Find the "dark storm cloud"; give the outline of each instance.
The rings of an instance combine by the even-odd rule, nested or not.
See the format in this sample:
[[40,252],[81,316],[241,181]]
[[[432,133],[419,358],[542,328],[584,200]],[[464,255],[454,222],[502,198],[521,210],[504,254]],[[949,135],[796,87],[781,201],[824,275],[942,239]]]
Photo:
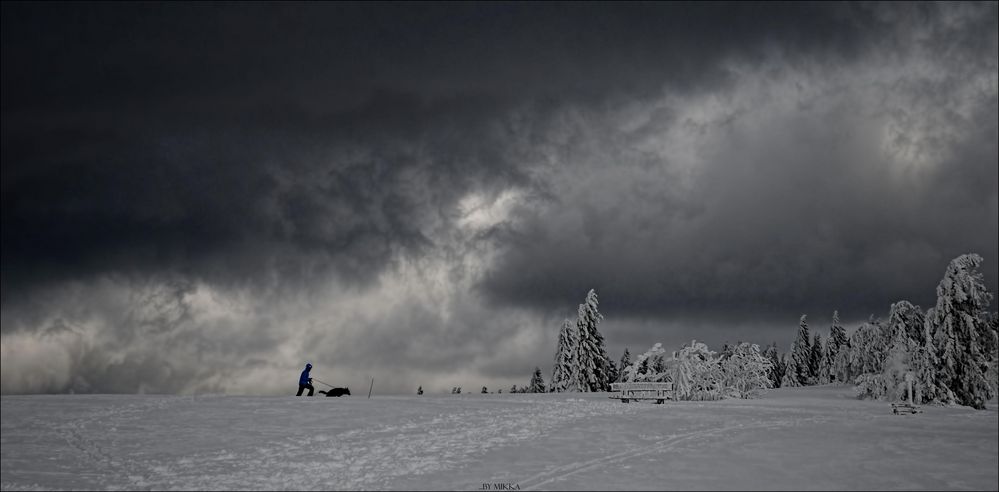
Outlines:
[[[852,7],[739,5],[682,6],[534,5],[232,5],[5,4],[3,16],[3,266],[4,298],[38,282],[116,271],[174,270],[224,279],[253,277],[269,269],[260,266],[279,260],[292,276],[319,267],[361,280],[380,270],[397,251],[428,245],[414,216],[448,208],[469,188],[503,187],[520,178],[520,163],[503,160],[504,138],[490,138],[488,125],[516,105],[535,100],[552,106],[597,103],[609,93],[648,94],[667,83],[692,90],[725,82],[716,59],[737,52],[756,57],[766,43],[794,44],[844,57],[858,51],[859,24],[847,14]],[[402,191],[412,173],[424,175],[430,196],[413,197]],[[309,173],[309,182],[280,186],[281,175],[299,176]],[[287,265],[289,254],[311,259],[304,265]],[[331,216],[349,216],[348,224],[328,223]]]
[[[996,56],[995,3],[976,11],[934,11],[876,6],[874,15],[898,21],[889,31],[871,37],[856,58],[828,57],[781,44],[779,62],[735,63],[736,84],[717,91],[717,100],[667,99],[662,109],[646,110],[631,127],[586,112],[564,131],[572,135],[550,152],[574,170],[560,175],[564,190],[549,207],[527,213],[484,287],[493,296],[515,303],[552,308],[592,286],[602,293],[607,309],[636,316],[665,316],[692,313],[730,312],[732,316],[783,317],[788,312],[830,313],[833,308],[857,318],[886,312],[890,301],[906,298],[930,306],[935,286],[949,260],[965,251],[977,251],[994,260],[984,268],[989,285],[996,285],[997,245]],[[669,143],[660,156],[637,152],[651,133]],[[786,63],[804,54],[816,55],[808,63]]]
[[[765,322],[790,316],[789,337],[801,311],[824,317],[838,307],[846,319],[864,318],[902,297],[927,306],[948,259],[970,250],[983,254],[988,285],[997,278],[996,4],[678,3],[290,4],[31,4],[2,4],[2,290],[5,391],[217,391],[239,376],[243,391],[278,391],[303,356],[357,379],[373,374],[404,392],[424,379],[458,385],[461,373],[526,382],[535,364],[547,372],[558,323],[592,287],[599,291],[611,352],[723,330],[764,334],[761,344],[774,338]],[[15,371],[48,357],[61,372]]]
[[[994,96],[983,100],[957,142],[944,143],[948,159],[925,169],[897,169],[894,164],[870,157],[869,143],[838,142],[835,133],[860,121],[850,117],[841,122],[810,118],[796,122],[797,128],[780,127],[754,138],[759,144],[719,142],[700,166],[691,191],[657,195],[680,178],[680,172],[664,171],[666,177],[652,177],[654,189],[645,191],[647,174],[636,170],[633,177],[618,182],[610,175],[640,168],[642,164],[615,164],[613,173],[587,169],[607,180],[590,188],[585,193],[558,201],[542,212],[530,215],[517,233],[510,234],[508,248],[485,285],[491,293],[520,304],[556,307],[592,285],[603,294],[609,309],[640,314],[724,311],[783,314],[787,311],[852,310],[851,314],[883,313],[887,300],[906,298],[929,305],[946,263],[964,251],[977,251],[996,259],[996,125]],[[996,282],[995,263],[984,268],[990,286]],[[727,137],[738,138],[738,131],[718,130]]]

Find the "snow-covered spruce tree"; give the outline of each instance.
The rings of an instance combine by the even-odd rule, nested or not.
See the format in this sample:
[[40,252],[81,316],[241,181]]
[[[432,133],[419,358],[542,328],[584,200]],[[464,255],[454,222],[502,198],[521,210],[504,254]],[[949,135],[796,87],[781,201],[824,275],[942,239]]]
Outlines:
[[990,361],[986,374],[986,378],[992,389],[993,394],[999,394],[999,313],[993,312],[988,315],[987,324],[989,328],[986,332],[986,336],[982,344],[985,349]]
[[[923,403],[935,398],[935,368],[932,356],[931,341],[926,330],[926,317],[920,307],[904,300],[892,304],[887,329],[889,334],[888,355],[885,364],[885,376],[895,383],[885,383],[887,388],[891,384],[897,386],[905,383],[905,373],[898,373],[903,368],[907,372],[911,372],[913,380],[913,398],[915,403]],[[900,399],[897,393],[894,398]]]
[[780,387],[780,383],[784,373],[783,364],[775,341],[768,346],[764,354],[770,362],[770,366],[769,375],[772,387],[775,388]]
[[666,363],[664,355],[660,354],[653,358],[650,369],[652,374],[664,374],[666,371]]
[[651,373],[651,358],[647,358],[639,360],[641,361],[636,360],[637,366],[636,376],[634,381],[648,381],[649,376]]
[[983,275],[977,270],[983,259],[978,254],[964,254],[952,260],[946,270],[943,278],[937,287],[937,303],[929,319],[932,327],[932,341],[936,355],[938,394],[944,395],[946,400],[984,410],[985,403],[995,395],[986,375],[990,362],[986,342],[990,328],[987,323],[987,309],[993,297],[984,284]]
[[823,380],[821,373],[823,354],[823,345],[820,333],[815,333],[813,337],[813,342],[810,350],[809,367],[810,377],[813,384],[823,384],[828,383],[828,379]]
[[871,328],[866,322],[849,334],[851,347],[849,363],[850,367],[850,372],[853,377],[854,381],[861,375],[872,372],[869,368],[870,364],[867,360],[870,353],[870,347],[866,346],[874,337],[871,336]]
[[578,365],[577,361],[578,351],[578,333],[576,325],[566,318],[562,324],[558,339],[553,372],[550,384],[550,392],[578,391]]
[[872,314],[868,320],[855,331],[850,341],[850,345],[857,348],[850,353],[854,358],[850,363],[857,363],[853,373],[858,376],[865,374],[880,374],[884,369],[884,363],[888,356],[889,332],[881,322],[881,318],[876,317]]
[[851,361],[853,357],[851,343],[848,338],[846,344],[840,346],[835,356],[833,363],[832,370],[837,381],[842,383],[849,384],[854,381],[855,375],[852,371]]
[[794,362],[792,355],[795,351],[796,343],[792,342],[790,350],[787,354],[784,355],[782,363],[783,371],[783,375],[779,385],[779,387],[797,387],[802,386],[796,376]]
[[634,362],[621,371],[620,382],[628,382],[645,381],[644,377],[650,370],[649,360],[646,358],[642,358],[639,356]]
[[732,348],[731,355],[721,360],[721,368],[725,378],[724,386],[730,395],[743,399],[755,397],[759,391],[772,388],[773,384],[770,378],[772,366],[770,359],[761,353],[758,345],[742,342]]
[[834,359],[831,351],[833,350],[831,337],[827,337],[823,347],[819,372],[819,379],[822,384],[830,383],[834,381],[833,370],[833,363]]
[[731,356],[734,350],[734,346],[727,341],[723,343],[721,350],[717,354],[718,359],[723,359]]
[[623,378],[625,369],[631,365],[632,361],[631,355],[628,348],[626,347],[618,365],[618,376],[615,381],[618,382],[624,382]]
[[900,336],[896,331],[903,331],[905,336],[916,344],[921,345],[926,341],[924,332],[925,326],[925,316],[920,307],[912,304],[906,300],[902,300],[892,304],[890,310],[887,331],[889,339],[894,339]]
[[832,324],[830,328],[830,335],[827,344],[827,355],[830,381],[843,382],[850,382],[849,365],[849,339],[844,328],[840,322],[838,311],[834,311],[832,318]]
[[[913,331],[908,325],[922,323],[922,314],[920,309],[907,301],[900,301],[892,304],[887,325],[881,326],[880,338],[884,340],[884,349],[882,353],[870,353],[865,349],[857,350],[858,356],[877,360],[866,364],[861,360],[862,368],[866,368],[857,378],[856,394],[861,397],[889,400],[900,400],[906,397],[907,386],[906,375],[913,377],[914,389],[919,395],[913,397],[917,402],[921,402],[923,392],[920,383],[921,379],[915,374],[913,357],[918,347],[917,342],[910,337],[910,333],[921,330],[917,327]],[[877,373],[867,367],[880,367],[881,371]],[[875,336],[869,332],[868,337]]]
[[910,357],[914,370],[914,376],[917,380],[913,382],[914,390],[918,390],[921,403],[951,401],[938,378],[937,371],[938,363],[936,351],[934,347],[932,335],[932,321],[935,309],[931,307],[926,311],[923,321],[923,329],[921,335],[923,342],[917,345]]
[[639,382],[660,380],[662,375],[654,374],[651,373],[651,365],[650,361],[662,356],[664,350],[661,343],[656,343],[647,351],[639,356],[621,372],[621,382]]
[[546,392],[544,379],[543,378],[541,369],[537,366],[534,371],[533,375],[530,381],[528,392],[533,393],[544,393]]
[[578,385],[580,391],[608,391],[610,382],[609,377],[608,357],[604,345],[604,340],[597,327],[599,323],[603,318],[598,309],[598,299],[595,290],[591,289],[588,293],[583,304],[579,304],[577,323],[579,338],[579,342],[577,346],[579,373]]
[[685,346],[679,351],[674,353],[672,362],[668,364],[669,376],[674,385],[674,398],[678,400],[715,400],[723,397],[723,377],[720,366],[714,352],[709,350],[705,344],[693,340],[689,346]]
[[810,336],[807,322],[806,320],[807,316],[803,314],[800,319],[798,332],[792,349],[791,356],[792,365],[789,369],[793,373],[792,376],[798,382],[793,386],[801,386],[811,384],[811,373],[809,367],[809,362],[811,357]]
[[614,360],[607,358],[608,370],[608,390],[610,384],[617,381],[619,377],[620,370],[616,364]]

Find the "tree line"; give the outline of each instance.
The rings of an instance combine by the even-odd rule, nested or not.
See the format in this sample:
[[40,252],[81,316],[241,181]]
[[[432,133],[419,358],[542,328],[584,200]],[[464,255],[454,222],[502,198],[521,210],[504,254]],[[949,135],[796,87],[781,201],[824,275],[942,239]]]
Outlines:
[[[560,326],[551,381],[546,385],[540,368],[536,366],[528,386],[512,386],[510,393],[579,392],[609,391],[612,382],[671,382],[677,399],[706,400],[730,397],[749,398],[766,389],[836,383],[854,385],[858,397],[901,401],[911,381],[915,403],[952,403],[983,409],[987,401],[996,396],[999,386],[999,314],[987,310],[993,297],[984,284],[983,275],[978,270],[983,258],[976,254],[965,254],[951,260],[936,290],[937,303],[926,311],[904,299],[890,305],[887,323],[873,315],[849,335],[840,320],[838,311],[833,311],[827,339],[810,332],[807,315],[800,316],[796,336],[787,353],[782,353],[774,342],[761,351],[759,345],[746,342],[726,343],[717,353],[695,339],[668,355],[659,342],[633,360],[627,347],[618,364],[609,359],[598,325],[602,319],[597,293],[592,288],[578,307],[576,320],[565,319]],[[460,387],[454,387],[451,393],[460,393]]]
[[627,347],[617,366],[607,357],[597,325],[602,320],[595,291],[589,291],[575,321],[565,320],[560,328],[550,391],[608,391],[612,382],[647,381],[672,382],[677,399],[714,399],[728,397],[749,398],[764,389],[834,383],[854,385],[858,397],[892,400],[903,400],[911,380],[915,403],[941,402],[965,405],[980,409],[999,392],[999,314],[987,310],[993,298],[978,268],[984,260],[977,254],[964,254],[950,261],[936,289],[937,303],[926,311],[904,299],[890,305],[887,323],[873,315],[849,335],[834,310],[827,339],[810,332],[806,314],[800,317],[796,337],[787,353],[781,353],[775,342],[762,351],[758,345],[745,342],[725,346],[717,353],[695,339],[667,356],[660,342],[633,360]]
[[914,402],[919,403],[937,402],[970,406],[977,409],[985,409],[985,402],[996,396],[999,385],[999,316],[987,309],[994,296],[988,290],[978,269],[983,260],[978,254],[964,254],[951,261],[936,289],[937,303],[926,311],[906,300],[899,300],[890,306],[887,322],[872,316],[848,337],[840,322],[837,312],[833,312],[829,338],[824,341],[818,332],[810,339],[806,315],[801,316],[797,336],[787,356],[780,357],[774,345],[768,348],[767,355],[774,363],[774,381],[779,381],[779,386],[799,386],[837,382],[856,385],[857,396],[888,400],[902,400],[911,380]]

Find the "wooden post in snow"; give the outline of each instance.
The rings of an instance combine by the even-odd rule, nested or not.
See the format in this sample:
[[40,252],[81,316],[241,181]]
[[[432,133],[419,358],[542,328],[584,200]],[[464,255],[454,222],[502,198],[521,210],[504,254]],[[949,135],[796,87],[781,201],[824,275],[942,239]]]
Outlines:
[[913,377],[911,372],[906,372],[905,379],[907,383],[908,401],[909,405],[913,405],[913,396],[912,383]]

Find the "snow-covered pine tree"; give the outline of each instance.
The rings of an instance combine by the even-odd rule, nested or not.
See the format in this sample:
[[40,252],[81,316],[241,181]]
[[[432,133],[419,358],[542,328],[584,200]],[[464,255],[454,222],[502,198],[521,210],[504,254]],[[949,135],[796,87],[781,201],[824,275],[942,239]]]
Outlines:
[[759,345],[742,342],[731,348],[731,355],[721,360],[722,370],[725,378],[724,387],[734,396],[745,399],[754,397],[761,390],[769,389],[773,387],[771,379],[771,362],[769,358],[760,353]]
[[880,374],[883,370],[888,351],[888,338],[886,330],[882,327],[881,322],[872,315],[868,321],[855,330],[850,339],[850,372],[856,378],[865,374]]
[[942,401],[946,399],[940,392],[941,387],[936,375],[937,362],[936,353],[933,346],[931,333],[932,329],[931,325],[934,308],[929,308],[925,314],[921,337],[923,341],[915,347],[910,357],[914,374],[913,389],[916,394],[916,403],[924,403],[934,401]]
[[583,304],[579,304],[577,323],[579,338],[577,357],[579,372],[578,384],[580,391],[609,391],[608,357],[604,345],[604,339],[596,326],[603,318],[598,309],[598,299],[595,290],[591,289],[588,293]]
[[614,361],[608,358],[607,360],[608,366],[608,387],[609,384],[618,380],[619,376],[620,369],[619,369]]
[[795,368],[795,363],[793,356],[797,344],[793,341],[790,350],[783,358],[782,365],[784,369],[782,378],[779,387],[797,387],[802,386],[797,378]]
[[719,362],[714,352],[709,350],[705,344],[694,340],[689,346],[685,346],[679,351],[674,353],[674,358],[668,366],[669,376],[674,385],[674,398],[680,400],[715,400],[723,397],[723,377]]
[[545,383],[543,379],[542,372],[540,368],[536,367],[532,376],[529,387],[528,392],[533,393],[545,393]]
[[734,350],[734,346],[727,341],[722,344],[723,345],[721,349],[717,354],[719,359],[723,359],[731,356]]
[[623,382],[624,373],[625,369],[629,367],[632,362],[632,358],[629,349],[626,347],[618,365],[618,377],[615,381]]
[[781,379],[783,378],[783,366],[776,342],[774,342],[768,346],[764,354],[770,362],[770,366],[769,375],[772,387],[776,388],[780,386]]
[[986,332],[982,345],[990,361],[986,374],[986,378],[992,389],[993,394],[999,394],[999,312],[993,312],[988,315],[986,324],[989,328]]
[[834,382],[833,368],[832,343],[832,337],[827,337],[823,347],[819,372],[820,383],[824,384]]
[[852,369],[851,362],[853,358],[853,349],[848,338],[846,346],[841,346],[834,361],[833,370],[836,376],[836,380],[845,384],[849,384],[853,382],[856,376]]
[[578,305],[578,313],[576,321],[576,330],[578,339],[576,359],[576,371],[574,374],[575,384],[579,391],[584,392],[590,392],[592,387],[596,386],[597,362],[593,355],[596,344],[594,340],[590,338],[590,334],[586,319],[588,315],[585,304]]
[[879,354],[859,349],[858,353],[870,358],[879,359],[874,363],[867,364],[867,367],[881,367],[880,374],[869,370],[858,377],[856,391],[858,396],[886,400],[903,400],[906,396],[907,387],[906,376],[911,373],[914,380],[914,391],[920,394],[913,399],[921,402],[923,392],[919,382],[920,378],[914,372],[913,356],[918,346],[910,336],[909,324],[922,322],[922,311],[907,301],[900,301],[892,304],[887,325],[880,328],[882,332],[880,336],[884,339],[884,352]]
[[806,320],[807,316],[803,314],[800,319],[798,332],[793,347],[791,354],[792,365],[788,368],[792,373],[792,377],[798,382],[793,386],[801,386],[811,384],[811,373],[809,367],[809,363],[811,356],[810,336],[807,322]]
[[578,391],[577,381],[578,369],[577,359],[578,355],[578,331],[576,325],[566,318],[562,324],[558,339],[552,378],[550,384],[550,392]]
[[820,333],[815,333],[813,337],[813,342],[811,346],[809,362],[809,371],[812,384],[823,384],[828,383],[828,379],[823,379],[821,372],[823,353],[823,345]]
[[985,285],[983,275],[977,270],[983,259],[977,254],[966,254],[953,259],[948,266],[944,276],[937,287],[937,302],[930,319],[933,345],[937,357],[936,374],[940,392],[949,400],[978,409],[985,409],[985,403],[995,395],[986,375],[991,361],[983,342],[988,337],[987,309],[993,297]]
[[649,381],[654,380],[654,375],[651,371],[650,361],[662,356],[664,352],[661,343],[656,343],[646,352],[638,356],[633,363],[629,364],[622,372],[621,379],[622,382],[632,382]]
[[832,324],[830,328],[830,337],[827,343],[828,353],[827,357],[830,365],[830,380],[845,383],[851,380],[849,369],[849,339],[844,328],[840,322],[838,311],[834,311],[832,318]]
[[644,358],[636,361],[637,370],[635,377],[632,381],[647,381],[648,377],[651,372],[651,358]]
[[666,372],[666,367],[665,358],[663,354],[659,354],[652,358],[650,370],[652,374],[662,374]]
[[925,316],[920,307],[912,304],[906,300],[902,300],[892,304],[890,311],[887,330],[890,340],[900,336],[894,332],[899,330],[904,331],[905,336],[917,345],[921,345],[926,341],[924,332],[925,324]]
[[911,372],[913,377],[913,397],[915,403],[923,403],[932,399],[935,394],[934,382],[935,376],[935,368],[929,355],[931,351],[931,342],[926,330],[926,317],[920,307],[903,300],[892,304],[888,324],[890,339],[888,361],[886,365],[886,375],[892,377],[898,385],[900,376],[904,382],[904,374],[889,374],[890,371],[897,371],[899,367],[899,352],[905,351],[904,362],[905,370]]

